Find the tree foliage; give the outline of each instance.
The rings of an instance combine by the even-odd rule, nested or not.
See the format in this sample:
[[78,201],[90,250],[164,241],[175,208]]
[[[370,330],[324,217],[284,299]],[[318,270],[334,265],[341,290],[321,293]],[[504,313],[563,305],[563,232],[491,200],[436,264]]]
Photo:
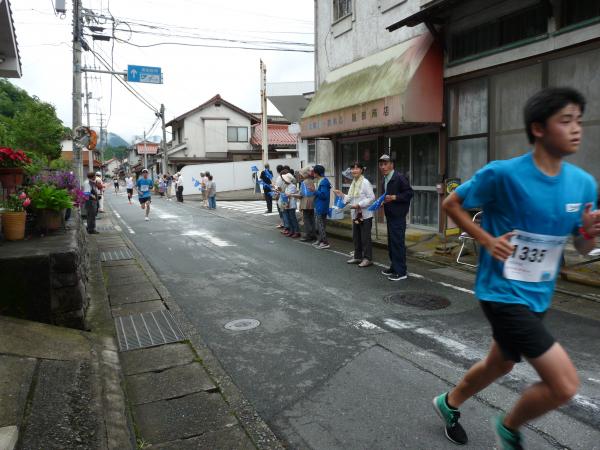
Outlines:
[[35,96],[31,96],[25,91],[13,85],[6,80],[0,78],[0,145],[22,149],[30,153],[34,153],[45,159],[50,160],[60,157],[61,151],[61,142],[67,130],[57,116],[54,106],[41,100]]
[[127,157],[127,147],[123,146],[114,147],[110,146],[104,149],[104,160],[106,161],[114,157],[118,159],[118,160],[122,160]]

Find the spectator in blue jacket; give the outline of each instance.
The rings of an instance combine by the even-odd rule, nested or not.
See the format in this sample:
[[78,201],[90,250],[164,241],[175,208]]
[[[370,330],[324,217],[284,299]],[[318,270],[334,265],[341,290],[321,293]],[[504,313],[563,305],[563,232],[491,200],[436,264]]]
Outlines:
[[320,249],[325,249],[330,247],[327,239],[326,230],[326,224],[330,201],[330,195],[331,185],[329,181],[325,176],[325,168],[321,165],[315,165],[313,169],[314,173],[315,195],[314,204],[316,225],[318,236],[317,240],[313,245]]

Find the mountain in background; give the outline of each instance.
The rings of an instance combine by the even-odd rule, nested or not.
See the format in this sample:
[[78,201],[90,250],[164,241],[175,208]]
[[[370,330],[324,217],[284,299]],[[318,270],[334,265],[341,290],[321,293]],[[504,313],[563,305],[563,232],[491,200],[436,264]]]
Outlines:
[[104,136],[99,140],[98,147],[125,147],[129,146],[129,143],[121,137],[115,133],[109,132],[106,137],[106,143],[103,142]]

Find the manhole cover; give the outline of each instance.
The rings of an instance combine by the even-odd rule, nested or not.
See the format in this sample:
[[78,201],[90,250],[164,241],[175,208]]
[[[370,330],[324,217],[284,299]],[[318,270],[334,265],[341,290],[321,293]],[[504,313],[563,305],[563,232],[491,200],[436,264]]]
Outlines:
[[229,330],[236,331],[244,331],[252,329],[257,327],[261,324],[258,320],[252,319],[239,319],[227,323],[224,327]]
[[383,298],[386,303],[391,303],[406,306],[410,306],[427,310],[436,310],[448,307],[451,303],[447,298],[437,295],[419,292],[401,292],[388,295]]

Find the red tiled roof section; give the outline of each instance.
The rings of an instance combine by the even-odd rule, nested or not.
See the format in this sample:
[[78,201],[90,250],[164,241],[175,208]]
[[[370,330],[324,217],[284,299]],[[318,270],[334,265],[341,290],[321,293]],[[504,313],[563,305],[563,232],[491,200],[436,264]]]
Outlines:
[[[268,145],[295,145],[297,142],[297,135],[289,133],[288,129],[288,125],[268,124]],[[262,145],[262,124],[257,124],[252,126],[253,130],[251,141],[251,144],[256,145]]]

